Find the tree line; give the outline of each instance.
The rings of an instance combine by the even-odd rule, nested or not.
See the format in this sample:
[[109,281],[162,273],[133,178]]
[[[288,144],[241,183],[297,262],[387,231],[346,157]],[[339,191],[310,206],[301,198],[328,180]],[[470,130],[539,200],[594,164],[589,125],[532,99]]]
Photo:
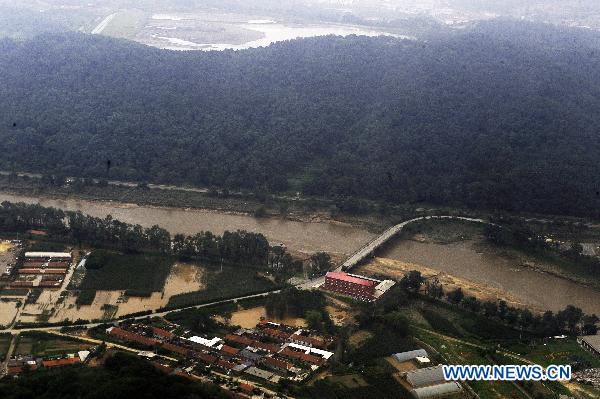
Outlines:
[[423,287],[425,295],[438,300],[442,300],[488,318],[495,319],[513,327],[528,331],[540,336],[552,336],[561,334],[578,335],[592,335],[597,333],[597,324],[600,320],[595,314],[587,315],[579,308],[569,304],[562,310],[557,312],[547,311],[542,314],[534,314],[528,309],[509,306],[505,300],[495,301],[488,300],[482,301],[473,296],[466,296],[460,287],[446,292],[440,282],[435,278],[427,280],[417,271],[410,271],[398,284],[408,292],[418,293]]
[[244,231],[226,232],[221,236],[208,232],[201,232],[191,235],[176,234],[173,238],[168,231],[156,225],[149,228],[122,222],[109,215],[104,218],[93,217],[79,212],[65,211],[34,204],[3,202],[0,207],[0,230],[7,233],[24,233],[32,229],[40,229],[48,232],[50,239],[119,250],[127,252],[152,252],[176,256],[184,260],[197,259],[217,263],[258,266],[270,270],[277,276],[284,277],[302,267],[302,263],[296,260],[282,247],[271,248],[267,240],[262,234]]

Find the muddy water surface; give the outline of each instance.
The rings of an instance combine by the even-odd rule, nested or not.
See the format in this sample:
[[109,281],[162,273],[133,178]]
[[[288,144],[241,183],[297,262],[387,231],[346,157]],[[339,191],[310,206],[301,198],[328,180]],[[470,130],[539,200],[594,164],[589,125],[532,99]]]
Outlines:
[[470,241],[448,244],[425,243],[407,240],[399,240],[378,256],[423,265],[465,279],[486,284],[504,291],[526,303],[541,309],[559,310],[570,304],[580,307],[587,313],[593,313],[600,314],[600,291],[577,284],[568,280],[521,266],[517,260],[499,256],[493,253],[482,252]]
[[208,210],[153,207],[107,202],[72,199],[51,199],[0,193],[0,201],[35,203],[48,207],[53,207],[73,211],[80,211],[86,214],[98,217],[104,217],[110,214],[114,218],[128,223],[137,224],[147,227],[158,225],[168,230],[173,234],[177,233],[192,234],[203,230],[221,234],[226,230],[245,230],[264,234],[271,243],[283,243],[292,250],[309,253],[320,251],[343,255],[352,253],[376,235],[365,230],[347,225],[328,222],[302,222],[271,218],[255,218],[249,215],[232,214]]

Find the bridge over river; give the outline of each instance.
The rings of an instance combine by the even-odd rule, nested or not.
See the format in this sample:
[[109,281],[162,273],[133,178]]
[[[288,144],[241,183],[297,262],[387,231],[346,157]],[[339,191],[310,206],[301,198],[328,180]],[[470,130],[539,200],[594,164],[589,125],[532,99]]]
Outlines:
[[364,246],[351,256],[340,266],[335,271],[348,271],[362,262],[366,259],[373,256],[376,250],[377,250],[402,231],[406,225],[419,221],[433,219],[446,219],[459,220],[480,223],[490,223],[482,219],[453,216],[426,216],[408,220],[393,226],[384,231],[383,233]]

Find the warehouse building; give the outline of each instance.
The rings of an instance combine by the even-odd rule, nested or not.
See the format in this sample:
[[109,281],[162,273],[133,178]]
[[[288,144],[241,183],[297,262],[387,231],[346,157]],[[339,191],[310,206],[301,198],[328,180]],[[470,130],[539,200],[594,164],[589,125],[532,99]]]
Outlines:
[[435,366],[411,371],[405,373],[404,377],[410,388],[411,394],[417,399],[439,398],[455,394],[461,392],[462,388],[459,383],[452,381],[446,381],[444,377],[443,369],[442,365]]

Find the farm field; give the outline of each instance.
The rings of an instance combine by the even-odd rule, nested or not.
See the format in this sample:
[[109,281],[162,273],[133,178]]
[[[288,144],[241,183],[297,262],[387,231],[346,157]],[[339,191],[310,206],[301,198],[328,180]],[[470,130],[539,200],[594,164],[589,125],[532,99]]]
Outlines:
[[45,357],[75,353],[81,350],[89,349],[90,344],[83,343],[72,340],[58,338],[48,334],[40,333],[27,333],[25,332],[20,335],[18,339],[18,343],[15,350],[15,354],[30,354],[34,356]]

